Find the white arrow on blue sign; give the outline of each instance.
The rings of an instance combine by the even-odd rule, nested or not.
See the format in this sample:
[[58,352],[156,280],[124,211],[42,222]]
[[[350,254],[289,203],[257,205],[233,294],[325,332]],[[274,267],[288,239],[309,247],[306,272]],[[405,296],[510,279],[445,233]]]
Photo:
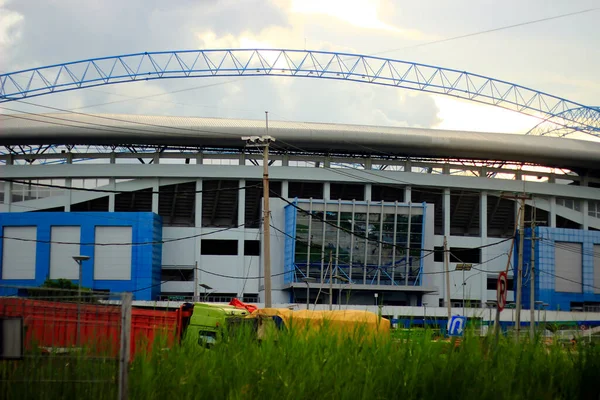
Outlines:
[[463,336],[464,329],[466,325],[466,317],[458,316],[452,316],[449,322],[448,323],[448,334],[451,336]]

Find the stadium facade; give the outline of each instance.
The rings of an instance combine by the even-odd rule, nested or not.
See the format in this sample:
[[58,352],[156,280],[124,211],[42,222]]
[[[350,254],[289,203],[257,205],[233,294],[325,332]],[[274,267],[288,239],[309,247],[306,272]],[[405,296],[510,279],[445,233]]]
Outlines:
[[[450,297],[453,307],[482,307],[496,300],[496,281],[500,271],[510,270],[508,301],[514,301],[514,270],[519,239],[514,240],[520,197],[525,197],[525,221],[535,221],[536,303],[554,311],[599,311],[600,303],[600,143],[560,138],[423,129],[270,121],[268,134],[274,138],[269,156],[273,303],[315,303],[440,307],[446,297],[444,256],[449,255]],[[225,301],[235,297],[256,303],[263,299],[262,236],[262,155],[259,148],[248,147],[242,137],[265,134],[264,121],[124,115],[40,114],[33,118],[4,117],[0,126],[0,145],[6,149],[0,157],[0,228],[2,232],[0,285],[38,286],[48,278],[78,279],[78,266],[70,257],[80,254],[91,256],[83,265],[82,285],[98,290],[133,291],[137,300],[199,297],[211,301]],[[531,230],[524,233],[524,307],[529,308]]]

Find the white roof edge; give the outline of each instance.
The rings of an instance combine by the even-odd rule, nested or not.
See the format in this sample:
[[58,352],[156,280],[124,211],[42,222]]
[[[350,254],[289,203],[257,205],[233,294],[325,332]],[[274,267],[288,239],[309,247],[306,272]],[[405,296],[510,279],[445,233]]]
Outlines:
[[[278,148],[300,149],[318,152],[332,152],[450,158],[488,159],[502,161],[530,162],[553,167],[599,169],[600,157],[600,142],[548,137],[508,134],[398,127],[302,122],[269,121],[269,135],[276,139]],[[59,113],[47,114],[3,116],[0,120],[0,145],[35,144],[77,144],[106,145],[131,144],[224,147],[244,147],[242,136],[265,135],[265,121],[258,120],[114,114],[94,114]]]

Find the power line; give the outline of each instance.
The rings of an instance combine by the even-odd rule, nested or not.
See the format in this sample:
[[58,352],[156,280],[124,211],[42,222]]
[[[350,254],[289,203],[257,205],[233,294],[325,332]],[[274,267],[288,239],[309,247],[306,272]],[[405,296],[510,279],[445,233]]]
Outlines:
[[[0,234],[0,239],[8,239],[17,241],[50,244],[70,245],[91,246],[136,246],[155,245],[168,243],[191,239],[211,235],[230,230],[242,227],[246,224],[240,224],[240,225],[224,228],[214,231],[196,234],[183,237],[162,240],[160,241],[139,242],[123,243],[99,243],[93,242],[89,243],[43,240],[35,239],[19,238],[1,235]],[[252,224],[261,220],[256,220],[251,222]]]
[[595,11],[600,8],[593,8],[544,18],[495,28],[470,33],[452,37],[408,46],[383,51],[372,54],[374,55],[379,55],[411,48],[415,48],[451,41],[485,34],[533,24],[567,17]]
[[[338,225],[324,219],[317,214],[313,211],[309,211],[300,207],[294,203],[276,193],[275,191],[271,191],[275,197],[277,197],[296,209],[319,220],[328,225],[364,240],[384,245],[403,249],[407,249],[407,247],[400,247],[394,244],[378,240],[379,239],[372,239],[367,236],[358,233],[351,230]],[[497,242],[480,246],[472,248],[473,250],[477,249],[481,249],[498,245],[505,242],[513,239],[513,237],[510,237]],[[422,250],[436,252],[445,252],[446,250],[435,250],[420,249]]]
[[[225,136],[232,136],[239,137],[239,134],[235,133],[199,129],[183,127],[176,127],[172,126],[139,121],[123,119],[100,114],[92,114],[67,110],[62,108],[43,105],[21,100],[13,100],[20,103],[72,114],[84,116],[86,117],[118,122],[134,125],[139,125],[157,128],[196,133],[206,133],[219,134]],[[158,133],[157,131],[153,130],[137,128],[120,128],[129,130],[144,131],[147,133]],[[182,135],[182,132],[160,132],[161,134],[175,136]],[[91,124],[89,122],[70,119],[70,122],[82,124]],[[42,117],[46,117],[48,114],[30,113]],[[98,124],[110,128],[118,128],[113,125]],[[5,116],[12,117],[18,117],[13,114],[4,114]],[[40,122],[49,123],[46,121],[36,121]],[[22,111],[16,110],[17,113]]]
[[537,267],[536,272],[540,272],[554,277],[580,285],[589,287],[591,288],[600,290],[600,287],[597,287],[593,285],[582,282],[577,281],[561,276],[555,274],[544,270]]
[[[169,194],[176,193],[173,191],[154,191],[145,189],[141,189],[132,191],[127,191],[106,189],[88,188],[72,187],[61,185],[38,183],[34,183],[29,181],[25,181],[6,178],[0,178],[1,181],[16,183],[26,185],[44,187],[67,190],[74,190],[88,192],[123,194],[134,193],[140,191],[144,191],[144,193],[159,194]],[[262,186],[258,184],[240,187],[236,187],[209,189],[186,191],[188,190],[181,191],[177,191],[177,194],[204,193],[212,192],[231,191],[238,191]]]

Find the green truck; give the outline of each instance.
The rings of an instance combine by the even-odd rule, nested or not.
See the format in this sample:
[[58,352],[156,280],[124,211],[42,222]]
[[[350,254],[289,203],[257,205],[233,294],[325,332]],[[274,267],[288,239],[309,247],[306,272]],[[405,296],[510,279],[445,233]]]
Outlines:
[[[230,328],[240,324],[249,313],[247,310],[228,305],[215,305],[203,303],[193,303],[193,311],[184,328],[183,340],[188,343],[196,343],[206,347],[212,347],[221,337],[226,328]],[[245,320],[250,322],[253,320]]]

